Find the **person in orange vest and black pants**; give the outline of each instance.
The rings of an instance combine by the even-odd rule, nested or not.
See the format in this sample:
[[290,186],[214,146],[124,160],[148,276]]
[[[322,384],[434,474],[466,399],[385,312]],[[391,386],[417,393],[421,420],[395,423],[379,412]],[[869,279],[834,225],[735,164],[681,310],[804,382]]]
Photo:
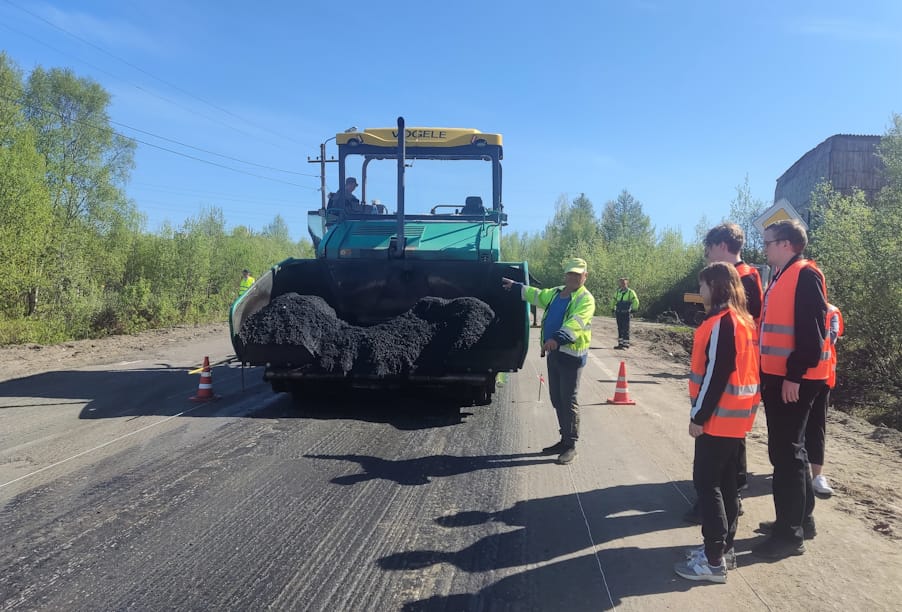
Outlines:
[[774,559],[803,554],[805,550],[804,539],[813,537],[816,533],[813,516],[815,501],[805,443],[806,425],[815,400],[826,384],[830,366],[826,340],[827,291],[824,275],[812,261],[801,257],[808,241],[806,231],[800,222],[792,219],[778,221],[764,228],[764,246],[768,263],[777,271],[765,293],[759,338],[761,358],[762,390],[768,429],[768,451],[773,470],[772,490],[776,521],[761,523],[760,530],[771,535],[751,550],[757,556]]
[[[707,233],[704,240],[704,255],[707,263],[724,262],[735,266],[746,294],[746,309],[755,321],[756,327],[759,323],[763,297],[762,283],[757,269],[742,261],[740,254],[745,242],[744,232],[739,225],[727,222],[711,228]],[[738,486],[740,491],[747,487],[747,462],[745,442],[743,438],[737,462],[737,472]],[[697,502],[683,517],[683,521],[700,524],[702,520]],[[738,506],[742,515],[741,495]]]
[[700,290],[707,312],[706,318],[696,330],[692,350],[689,392],[691,403],[689,433],[695,440],[695,454],[693,466],[693,482],[699,497],[704,545],[686,551],[686,561],[675,564],[674,571],[682,577],[696,581],[726,582],[726,570],[736,565],[733,543],[737,529],[739,509],[736,465],[742,442],[752,427],[759,401],[759,357],[755,339],[755,323],[746,309],[746,296],[738,273],[734,265],[724,262],[714,262],[699,273]]

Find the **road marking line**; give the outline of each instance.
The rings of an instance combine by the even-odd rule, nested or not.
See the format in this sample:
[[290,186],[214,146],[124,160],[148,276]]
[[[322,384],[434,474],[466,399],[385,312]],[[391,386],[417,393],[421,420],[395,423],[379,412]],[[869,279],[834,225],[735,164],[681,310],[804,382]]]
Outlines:
[[0,489],[24,479],[35,475],[105,447],[126,438],[184,415],[202,406],[201,404],[166,418],[160,421],[147,425],[136,430],[120,436],[90,449],[83,451],[72,456],[49,465],[32,472],[19,477],[5,483],[0,484]]
[[616,608],[598,553],[598,549],[594,539],[588,519],[582,503],[580,494],[576,484],[571,466],[567,466],[571,482],[578,504],[581,513],[585,524],[592,548],[605,589],[612,609]]

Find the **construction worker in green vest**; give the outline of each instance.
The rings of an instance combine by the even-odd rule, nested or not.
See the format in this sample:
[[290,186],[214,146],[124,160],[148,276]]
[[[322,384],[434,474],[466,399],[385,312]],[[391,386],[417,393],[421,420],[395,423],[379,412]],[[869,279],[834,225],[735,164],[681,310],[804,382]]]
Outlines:
[[611,302],[611,309],[614,313],[616,318],[618,329],[618,345],[613,348],[618,349],[627,349],[630,345],[630,321],[631,313],[639,308],[639,301],[636,292],[628,286],[629,279],[622,276],[619,280],[619,288]]
[[248,291],[255,281],[254,277],[250,275],[249,269],[243,269],[242,272],[242,279],[240,283],[239,290],[239,297]]

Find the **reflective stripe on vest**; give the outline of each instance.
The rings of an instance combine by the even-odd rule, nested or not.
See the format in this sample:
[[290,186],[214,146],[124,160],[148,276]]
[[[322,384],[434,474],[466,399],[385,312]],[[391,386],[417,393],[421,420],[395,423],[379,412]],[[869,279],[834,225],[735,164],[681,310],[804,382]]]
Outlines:
[[736,353],[735,367],[712,415],[703,425],[703,431],[711,436],[742,438],[752,427],[760,399],[759,386],[760,381],[758,352],[755,343],[754,329],[742,323],[732,310],[727,309],[705,320],[696,330],[693,343],[689,384],[689,393],[693,407],[700,407],[699,400],[707,392],[708,378],[713,371],[721,319],[726,316],[730,316],[734,329],[734,345]]
[[[795,301],[800,271],[805,268],[810,268],[817,272],[824,295],[826,296],[826,287],[823,275],[812,261],[800,259],[781,272],[777,278],[769,285],[764,297],[760,338],[761,372],[784,377],[787,372],[787,359],[795,350]],[[827,380],[829,372],[830,349],[823,340],[818,364],[806,370],[802,378],[812,380]]]

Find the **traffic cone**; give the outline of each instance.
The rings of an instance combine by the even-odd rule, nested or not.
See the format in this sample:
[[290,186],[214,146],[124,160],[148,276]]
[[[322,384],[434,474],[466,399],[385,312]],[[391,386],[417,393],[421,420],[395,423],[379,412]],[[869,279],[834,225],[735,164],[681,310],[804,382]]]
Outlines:
[[613,398],[607,400],[606,404],[629,405],[634,405],[637,403],[629,398],[626,374],[625,362],[621,360],[619,372],[615,388],[615,393]]
[[199,402],[203,402],[220,399],[221,396],[213,394],[212,375],[208,356],[205,356],[200,377],[197,393],[189,398],[192,401]]

